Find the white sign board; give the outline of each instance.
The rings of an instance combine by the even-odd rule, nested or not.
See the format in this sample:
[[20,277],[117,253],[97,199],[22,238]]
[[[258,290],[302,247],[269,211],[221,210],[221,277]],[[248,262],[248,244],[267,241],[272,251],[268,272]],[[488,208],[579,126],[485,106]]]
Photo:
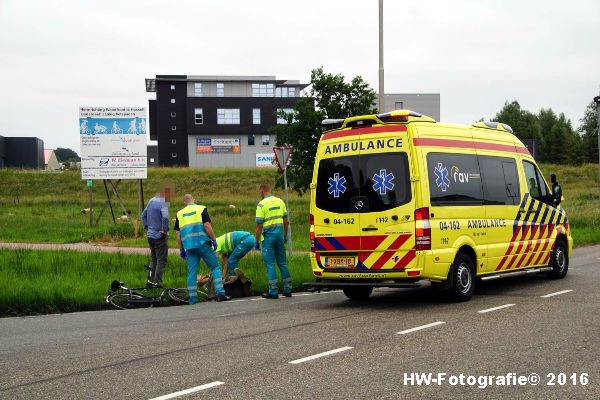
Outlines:
[[274,154],[272,153],[259,153],[257,154],[256,155],[256,167],[275,167],[274,158]]
[[79,117],[81,158],[81,179],[145,179],[147,175],[147,149],[146,126],[146,113],[144,107],[80,107]]

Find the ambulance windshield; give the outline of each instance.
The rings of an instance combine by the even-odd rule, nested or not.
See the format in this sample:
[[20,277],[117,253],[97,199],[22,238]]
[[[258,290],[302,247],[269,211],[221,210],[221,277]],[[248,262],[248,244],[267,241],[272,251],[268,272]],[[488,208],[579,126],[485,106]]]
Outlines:
[[376,154],[357,155],[325,159],[321,160],[319,164],[316,191],[316,206],[322,210],[338,213],[361,213],[385,211],[407,203],[411,200],[409,165],[406,153],[378,153]]

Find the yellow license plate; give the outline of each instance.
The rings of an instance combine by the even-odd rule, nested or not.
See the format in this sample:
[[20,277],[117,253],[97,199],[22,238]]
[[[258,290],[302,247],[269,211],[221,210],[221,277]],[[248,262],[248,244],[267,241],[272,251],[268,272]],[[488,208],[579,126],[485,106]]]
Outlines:
[[325,267],[355,267],[355,257],[343,256],[339,256],[335,257],[325,257]]

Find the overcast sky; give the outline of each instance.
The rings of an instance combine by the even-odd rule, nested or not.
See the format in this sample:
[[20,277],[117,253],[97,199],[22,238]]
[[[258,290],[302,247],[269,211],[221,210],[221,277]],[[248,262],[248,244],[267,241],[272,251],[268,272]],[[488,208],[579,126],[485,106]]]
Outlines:
[[[362,75],[376,90],[378,62],[377,0],[274,0],[115,1],[0,0],[0,136],[40,136],[48,147],[70,147],[79,152],[78,105],[148,105],[143,79],[160,74],[219,75],[275,75],[281,79],[297,79],[308,83],[311,69],[323,65],[326,71],[347,76]],[[600,0],[540,1],[505,0],[501,1],[385,0],[385,90],[389,93],[441,93],[441,121],[470,123],[482,117],[491,118],[507,100],[517,99],[525,109],[536,111],[543,107],[565,113],[577,127],[586,106],[600,90]]]

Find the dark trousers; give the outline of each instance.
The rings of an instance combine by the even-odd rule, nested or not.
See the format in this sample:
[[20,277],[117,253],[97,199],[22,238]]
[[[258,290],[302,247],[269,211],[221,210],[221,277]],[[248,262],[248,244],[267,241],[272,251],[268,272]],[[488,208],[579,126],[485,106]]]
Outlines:
[[162,284],[163,271],[165,267],[167,262],[168,251],[167,238],[159,239],[147,238],[151,252],[151,257],[150,272],[149,279],[155,283]]

